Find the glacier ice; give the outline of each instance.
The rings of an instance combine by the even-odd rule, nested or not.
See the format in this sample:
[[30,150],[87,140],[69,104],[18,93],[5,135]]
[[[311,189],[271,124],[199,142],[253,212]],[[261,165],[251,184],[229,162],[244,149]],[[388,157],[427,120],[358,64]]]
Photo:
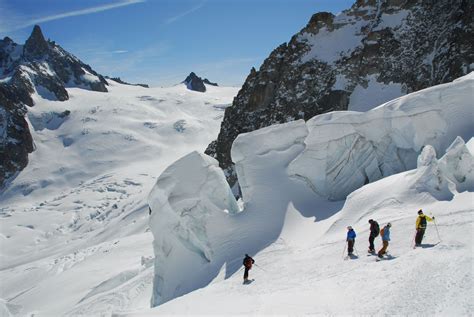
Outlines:
[[176,296],[182,295],[195,287],[191,279],[188,284],[180,278],[184,272],[197,269],[200,265],[204,265],[213,259],[213,251],[208,232],[208,222],[215,216],[239,213],[237,203],[216,160],[208,156],[195,151],[178,160],[166,169],[159,177],[149,196],[149,204],[152,210],[150,221],[150,227],[154,237],[155,267],[154,289],[152,302],[154,306]]
[[474,78],[472,74],[452,83],[437,86],[393,100],[365,113],[353,112],[334,112],[317,116],[311,119],[306,123],[309,133],[304,141],[305,149],[288,166],[288,177],[303,180],[319,195],[332,200],[340,200],[356,189],[368,183],[396,173],[415,168],[418,155],[426,144],[432,145],[436,152],[443,152],[458,135],[469,139],[474,133],[472,122],[472,93],[474,85]]

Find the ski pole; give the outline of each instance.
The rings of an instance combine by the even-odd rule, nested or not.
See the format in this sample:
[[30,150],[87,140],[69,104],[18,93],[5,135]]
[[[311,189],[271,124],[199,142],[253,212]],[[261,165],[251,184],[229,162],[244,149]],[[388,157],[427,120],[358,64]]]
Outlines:
[[359,254],[357,249],[354,244],[354,249],[356,253],[356,254],[359,258]]
[[433,220],[437,233],[439,241],[440,243],[441,241],[441,240],[438,228],[436,222],[435,218],[433,216],[432,214],[432,216],[434,219]]
[[267,272],[267,271],[255,263],[253,264],[260,269],[265,272]]
[[416,240],[417,230],[415,230],[415,232],[412,242],[412,247],[415,248],[416,241],[414,240]]
[[343,251],[342,258],[344,259],[345,250],[346,250],[347,245],[345,242],[344,250]]

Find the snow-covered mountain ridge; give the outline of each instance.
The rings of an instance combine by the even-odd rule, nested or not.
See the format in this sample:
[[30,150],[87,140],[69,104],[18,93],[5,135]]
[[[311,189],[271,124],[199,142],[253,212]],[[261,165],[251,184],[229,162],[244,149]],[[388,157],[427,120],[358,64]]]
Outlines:
[[[472,71],[474,60],[474,50],[472,38],[474,34],[472,13],[474,8],[473,2],[461,0],[448,0],[432,1],[414,0],[393,1],[357,0],[352,7],[335,16],[329,12],[315,13],[306,26],[285,43],[276,48],[263,63],[258,70],[252,69],[231,107],[227,108],[219,135],[207,148],[206,153],[219,161],[231,185],[237,181],[231,157],[231,149],[233,142],[238,135],[272,125],[302,119],[307,120],[319,114],[339,110],[365,111],[397,97],[438,84],[449,82]],[[233,192],[238,193],[236,186]]]
[[[384,219],[397,218],[397,214],[383,211],[396,205],[415,204],[434,204],[440,201],[452,201],[456,196],[463,200],[473,198],[474,182],[474,159],[465,146],[462,138],[469,140],[474,136],[472,124],[472,94],[474,90],[474,74],[470,74],[451,83],[433,87],[396,99],[367,112],[335,112],[317,116],[305,123],[303,120],[273,126],[237,136],[231,152],[242,189],[244,207],[242,211],[238,209],[216,160],[194,152],[174,162],[159,178],[148,199],[153,211],[150,221],[151,230],[154,235],[155,265],[153,304],[158,305],[207,285],[216,279],[233,278],[241,265],[241,256],[245,253],[265,252],[266,248],[275,244],[284,231],[305,246],[304,235],[299,236],[298,231],[303,230],[312,242],[319,244],[332,239],[337,232],[342,236],[345,225],[354,223],[362,226],[369,218],[368,214],[384,215]],[[418,169],[381,180],[372,186],[377,194],[364,199],[369,201],[366,206],[360,205],[355,197],[365,191],[363,185],[406,170],[418,167]],[[295,213],[314,220],[303,221],[302,228],[287,220],[288,213]],[[385,186],[401,179],[405,180],[389,192]],[[349,195],[347,202],[329,202],[333,198],[342,199]],[[438,162],[435,155],[446,151],[446,155]],[[472,213],[472,204],[466,208]],[[221,312],[230,312],[223,306]],[[350,207],[355,201],[358,208]]]
[[29,127],[24,117],[29,108],[35,105],[33,94],[38,94],[46,99],[63,101],[70,99],[66,87],[77,87],[94,91],[107,92],[107,82],[103,76],[97,73],[89,66],[54,42],[45,39],[39,26],[37,24],[23,46],[6,37],[0,41],[0,190],[4,188],[5,182],[12,178],[28,164],[28,154],[35,150]]

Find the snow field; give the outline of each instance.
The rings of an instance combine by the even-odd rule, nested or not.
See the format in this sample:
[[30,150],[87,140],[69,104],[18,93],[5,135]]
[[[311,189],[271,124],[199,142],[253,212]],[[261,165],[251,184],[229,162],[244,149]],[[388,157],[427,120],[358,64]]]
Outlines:
[[182,85],[169,88],[149,88],[123,85],[110,81],[109,93],[101,93],[72,88],[68,89],[71,99],[64,102],[55,102],[35,96],[36,105],[29,111],[28,117],[36,149],[29,157],[30,163],[11,183],[0,199],[0,297],[4,300],[1,306],[11,314],[21,316],[33,314],[43,316],[108,314],[113,310],[149,307],[152,292],[153,266],[152,236],[148,231],[148,208],[146,197],[157,176],[177,157],[193,150],[203,150],[218,132],[224,109],[230,104],[238,88],[209,87],[206,94],[189,91]]

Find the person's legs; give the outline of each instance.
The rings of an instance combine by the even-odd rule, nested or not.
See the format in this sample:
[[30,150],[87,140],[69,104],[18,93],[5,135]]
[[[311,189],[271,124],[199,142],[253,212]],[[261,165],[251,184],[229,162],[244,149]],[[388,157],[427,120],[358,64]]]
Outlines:
[[248,280],[248,277],[249,273],[248,275],[249,271],[249,268],[245,267],[244,276],[244,281]]
[[348,253],[350,256],[353,252],[354,240],[349,240],[348,243]]
[[420,245],[422,241],[424,233],[425,230],[423,229],[417,229],[417,231],[415,239],[415,243],[416,245]]
[[386,253],[386,250],[388,246],[388,241],[383,241],[383,247],[379,250],[378,255],[380,257],[384,256],[382,255]]
[[375,249],[374,245],[374,241],[375,237],[371,234],[369,237],[369,249],[370,251],[374,251]]

